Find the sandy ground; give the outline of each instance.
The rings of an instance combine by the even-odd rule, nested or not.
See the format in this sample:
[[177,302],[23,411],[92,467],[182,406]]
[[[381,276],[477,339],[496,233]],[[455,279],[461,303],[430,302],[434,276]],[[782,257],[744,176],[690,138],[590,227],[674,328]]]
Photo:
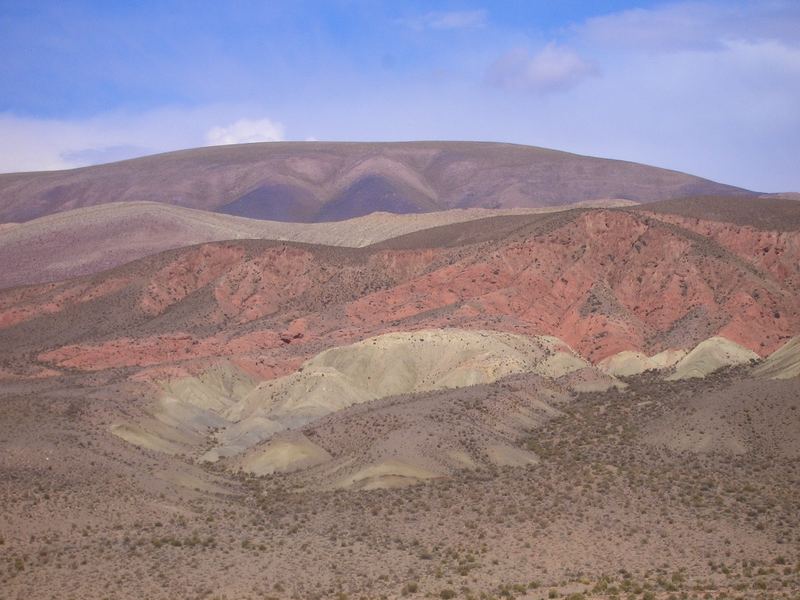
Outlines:
[[[141,390],[108,374],[88,385],[83,376],[3,387],[0,424],[2,575],[1,598],[390,598],[461,597],[545,598],[585,592],[585,597],[602,598],[648,594],[665,599],[681,593],[733,597],[792,598],[800,589],[797,435],[800,416],[796,381],[750,382],[745,373],[730,371],[718,376],[667,383],[644,376],[629,378],[627,390],[585,394],[547,394],[536,376],[514,376],[458,394],[447,390],[384,400],[350,408],[303,428],[302,436],[341,464],[352,463],[346,483],[357,489],[319,488],[325,468],[310,461],[305,470],[254,478],[135,448],[107,432],[110,419],[140,411],[147,402]],[[492,464],[500,447],[532,459],[505,467]],[[374,484],[413,479],[417,485],[373,490]],[[434,465],[460,458],[463,467],[443,473]]]

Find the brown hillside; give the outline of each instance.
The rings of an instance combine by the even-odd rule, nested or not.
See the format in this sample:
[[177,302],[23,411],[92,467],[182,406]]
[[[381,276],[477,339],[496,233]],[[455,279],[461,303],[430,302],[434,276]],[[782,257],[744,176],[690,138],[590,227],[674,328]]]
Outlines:
[[377,213],[342,221],[322,223],[289,223],[251,219],[152,202],[125,202],[105,204],[70,210],[0,229],[0,288],[68,279],[101,271],[166,250],[207,242],[237,239],[268,239],[350,247],[361,247],[423,229],[506,214],[520,216],[533,213],[553,212],[586,205],[615,206],[631,204],[625,201],[596,201],[574,205],[543,208],[485,209],[476,208],[401,215]]
[[800,328],[798,234],[783,234],[780,253],[753,251],[762,242],[750,229],[724,230],[718,242],[713,237],[719,224],[701,222],[713,234],[708,236],[648,216],[614,210],[581,210],[519,217],[509,228],[506,217],[456,225],[436,236],[456,241],[441,246],[418,239],[413,247],[399,238],[383,246],[349,249],[253,240],[222,242],[174,250],[90,277],[0,292],[0,345],[5,353],[36,352],[43,366],[97,370],[108,367],[172,365],[213,356],[241,356],[263,372],[278,373],[323,348],[394,330],[448,327],[500,330],[531,335],[555,335],[594,362],[623,350],[641,350],[649,355],[668,348],[689,348],[716,334],[764,355],[779,347]]
[[596,199],[617,198],[643,202],[706,194],[741,194],[742,190],[682,173],[628,162],[581,156],[552,150],[509,144],[465,142],[357,143],[291,142],[200,148],[67,171],[0,175],[0,222],[24,221],[61,211],[111,202],[154,201],[254,218],[287,221],[339,220],[379,211],[409,213],[472,207],[497,208],[550,206]]

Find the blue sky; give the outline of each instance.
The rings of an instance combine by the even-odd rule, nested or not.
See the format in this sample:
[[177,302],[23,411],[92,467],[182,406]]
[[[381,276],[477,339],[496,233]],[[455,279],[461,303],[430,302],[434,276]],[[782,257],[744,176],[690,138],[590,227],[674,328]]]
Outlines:
[[795,1],[595,2],[568,0],[488,2],[272,1],[0,2],[0,171],[65,168],[186,147],[246,141],[468,139],[523,143],[666,166],[762,191],[800,190],[800,3]]

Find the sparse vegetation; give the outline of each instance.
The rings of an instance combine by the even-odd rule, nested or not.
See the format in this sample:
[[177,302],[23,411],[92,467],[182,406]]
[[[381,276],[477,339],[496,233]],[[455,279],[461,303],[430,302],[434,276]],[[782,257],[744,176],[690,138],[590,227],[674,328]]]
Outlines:
[[[795,600],[800,589],[799,408],[796,380],[752,379],[756,368],[783,369],[752,358],[701,378],[667,382],[657,369],[613,380],[547,340],[505,335],[586,327],[580,351],[593,360],[635,338],[662,348],[742,323],[729,307],[747,306],[767,320],[779,310],[781,327],[766,327],[762,338],[773,347],[797,314],[795,288],[779,279],[786,265],[743,257],[692,230],[680,215],[660,219],[629,209],[539,216],[460,228],[450,244],[346,250],[249,240],[208,244],[145,260],[90,279],[3,292],[3,319],[24,319],[0,330],[0,600],[24,598],[195,600],[458,598],[469,600]],[[370,339],[366,355],[382,350],[369,335],[399,330],[408,346],[383,363],[354,360],[351,347],[324,355],[334,363],[353,361],[352,373],[334,380],[330,363],[296,366],[330,347]],[[250,421],[225,422],[233,405],[258,387],[275,410],[237,403]],[[586,241],[585,230],[609,231],[622,232],[619,256]],[[283,446],[256,445],[231,457],[213,451],[240,449],[256,429]],[[294,374],[298,380],[285,397],[269,396],[272,377]],[[433,335],[417,331],[446,325],[449,343],[423,354]],[[380,375],[398,381],[391,396],[367,395]],[[357,403],[345,408],[340,383],[358,378]],[[707,311],[698,291],[709,286],[720,296]],[[591,261],[591,271],[568,270],[560,260]],[[557,295],[543,304],[531,297],[541,289]],[[706,281],[717,267],[724,270],[724,283]],[[275,433],[278,415],[291,430]]]

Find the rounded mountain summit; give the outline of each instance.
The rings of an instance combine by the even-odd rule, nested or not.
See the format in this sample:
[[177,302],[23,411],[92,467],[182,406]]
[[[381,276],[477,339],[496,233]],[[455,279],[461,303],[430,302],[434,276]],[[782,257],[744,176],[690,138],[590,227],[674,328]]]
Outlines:
[[422,141],[382,143],[306,142],[273,142],[209,147],[180,151],[71,170],[0,175],[0,223],[20,222],[67,210],[112,202],[151,201],[253,218],[295,222],[338,221],[379,211],[408,214],[460,208],[485,208],[548,207],[590,200],[615,199],[648,202],[689,196],[746,194],[745,190],[675,171],[630,162],[583,156],[549,149],[503,143]]

